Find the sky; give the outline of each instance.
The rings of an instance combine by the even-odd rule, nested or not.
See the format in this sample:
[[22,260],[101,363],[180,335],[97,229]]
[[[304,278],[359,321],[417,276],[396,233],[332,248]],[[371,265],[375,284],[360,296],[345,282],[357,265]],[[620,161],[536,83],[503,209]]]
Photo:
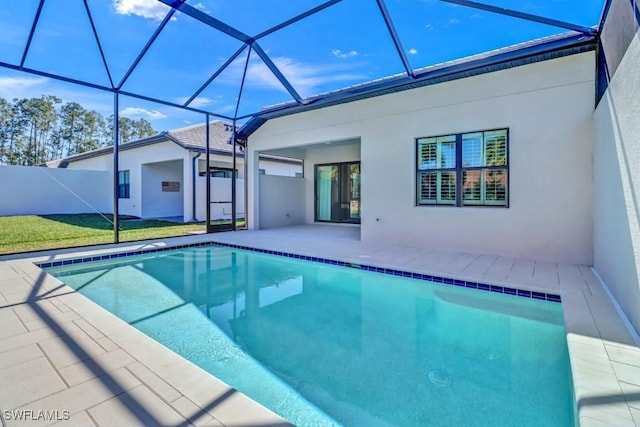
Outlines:
[[[25,61],[24,67],[110,87],[110,79],[124,91],[180,104],[185,102],[242,47],[244,43],[177,11],[128,77],[124,77],[170,9],[157,0],[86,0],[104,55],[103,61],[83,0],[46,0]],[[404,68],[375,0],[344,0],[311,16],[259,39],[258,44],[302,98],[405,72]],[[567,31],[563,29],[435,0],[384,0],[411,67],[415,69]],[[225,116],[247,117],[265,107],[291,101],[292,97],[255,51],[246,48],[191,102],[190,106]],[[322,4],[324,0],[188,0],[187,4],[251,36],[255,36],[290,18]],[[0,67],[0,96],[9,100],[51,94],[67,102],[78,102],[88,109],[108,115],[114,110],[112,93],[58,81],[53,79]],[[481,0],[488,4],[590,27],[598,24],[605,0]],[[21,62],[39,0],[4,1],[0,6],[0,62],[17,66]],[[205,115],[121,95],[120,114],[134,119],[146,118],[158,132],[203,122]],[[240,89],[245,67],[247,71],[241,95]]]

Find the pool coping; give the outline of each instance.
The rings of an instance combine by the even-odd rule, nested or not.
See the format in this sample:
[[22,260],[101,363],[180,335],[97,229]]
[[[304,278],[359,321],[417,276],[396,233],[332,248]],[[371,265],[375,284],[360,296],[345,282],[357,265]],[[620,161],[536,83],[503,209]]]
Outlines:
[[218,246],[238,249],[296,259],[356,269],[432,282],[509,295],[532,299],[561,303],[561,296],[557,294],[490,284],[474,281],[457,279],[435,275],[418,273],[409,271],[381,267],[365,264],[341,261],[336,259],[302,255],[288,252],[257,248],[234,244],[211,241],[189,244],[185,244],[145,250],[128,251],[111,254],[77,258],[67,258],[58,261],[36,262],[37,266],[43,269],[123,258],[133,256],[142,255],[189,248]]
[[[637,425],[634,418],[640,415],[638,392],[640,387],[640,352],[635,342],[603,289],[595,289],[592,282],[589,286],[573,286],[569,283],[564,287],[560,287],[559,292],[551,292],[525,284],[521,286],[523,291],[545,293],[547,300],[549,295],[558,296],[562,301],[571,364],[576,406],[576,419],[582,426],[601,425]],[[346,257],[326,257],[311,248],[306,251],[277,250],[261,248],[259,244],[251,246],[234,241],[233,234],[219,235],[187,240],[184,244],[182,238],[114,245],[108,248],[95,248],[84,250],[73,250],[41,256],[37,254],[20,260],[4,261],[0,258],[0,263],[11,262],[19,264],[21,269],[30,270],[30,277],[39,276],[42,270],[35,264],[47,265],[73,258],[90,259],[107,256],[111,259],[131,255],[156,252],[175,248],[214,245],[234,247],[296,258],[304,259],[355,268],[360,268],[364,265],[371,270],[394,275],[416,274],[425,281],[427,277],[443,279],[440,283],[452,285],[474,281],[464,275],[448,274],[449,278],[433,273],[394,268],[392,264],[377,267],[378,262],[363,264]],[[112,314],[97,316],[80,308],[82,315],[99,324]],[[58,287],[60,282],[46,274],[47,282],[55,280]],[[505,287],[511,283],[506,282],[493,285]],[[516,285],[512,284],[508,288],[517,290]],[[147,344],[157,349],[157,345]],[[113,341],[119,343],[117,336]],[[125,323],[126,327],[135,329]],[[154,364],[151,359],[147,363]]]
[[[0,339],[0,348],[8,353],[25,349],[35,343],[48,361],[55,374],[64,382],[67,388],[23,402],[15,407],[2,407],[0,421],[13,425],[10,420],[1,419],[6,410],[25,411],[27,419],[45,411],[54,411],[56,418],[32,419],[27,425],[49,425],[52,420],[57,420],[62,425],[164,425],[168,422],[177,425],[211,425],[215,426],[248,425],[290,426],[289,422],[159,343],[42,270],[31,259],[4,261],[25,281],[37,286],[39,295],[24,298],[17,293],[0,297],[0,311],[6,303],[11,307],[21,307],[20,320],[27,331],[23,334]],[[81,347],[78,355],[56,349],[51,341],[59,334],[65,335],[64,344],[71,340],[70,347]],[[49,327],[32,326],[38,319],[29,318],[28,311],[23,308],[25,304],[45,320]],[[8,367],[16,372],[22,370],[21,363]],[[59,366],[55,359],[59,353],[64,361]],[[2,387],[11,387],[11,381],[7,381]],[[95,400],[86,395],[98,395]],[[22,385],[18,376],[18,389]],[[4,282],[0,280],[0,292]],[[54,333],[47,333],[50,328]]]

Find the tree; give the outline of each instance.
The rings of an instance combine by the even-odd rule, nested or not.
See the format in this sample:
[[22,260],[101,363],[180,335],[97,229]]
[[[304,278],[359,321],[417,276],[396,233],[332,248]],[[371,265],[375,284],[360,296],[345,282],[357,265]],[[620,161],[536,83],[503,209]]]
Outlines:
[[103,119],[100,114],[94,111],[85,111],[82,117],[82,132],[81,143],[78,149],[82,152],[98,149],[102,145],[100,142],[101,134],[100,129]]
[[[136,120],[131,119],[127,117],[119,117],[119,144],[125,143],[155,135],[157,133],[153,128],[150,122],[143,118]],[[113,121],[113,114],[107,117],[105,126],[107,129],[107,137],[110,142],[109,145],[112,145],[113,141],[113,131],[112,127]]]
[[7,111],[8,115],[8,123],[9,129],[4,136],[8,139],[7,164],[18,164],[19,157],[16,153],[16,148],[23,136],[26,126],[26,121],[19,111],[19,108],[17,104],[18,99],[14,99],[10,110]]
[[16,114],[15,110],[13,109],[13,105],[3,98],[0,98],[0,163],[9,165],[13,148],[13,142],[15,138],[14,133],[14,125]]
[[133,121],[133,125],[134,131],[133,131],[135,139],[141,139],[152,136],[156,134],[156,132],[149,121],[143,118]]
[[101,117],[101,123],[99,123],[99,127],[100,143],[101,147],[112,146],[113,144],[113,115],[110,115],[106,117]]
[[120,117],[118,121],[119,127],[119,144],[126,143],[134,139],[134,134],[135,130],[134,125],[134,121],[127,117]]
[[27,135],[23,135],[21,147],[21,160],[19,164],[28,165],[36,165],[48,160],[47,155],[47,146],[50,134],[57,120],[56,104],[61,102],[60,98],[50,95],[43,95],[39,98],[22,99],[16,102],[20,116],[26,123]]
[[[0,164],[27,165],[38,165],[50,160],[63,158],[67,156],[113,145],[113,115],[106,118],[96,111],[89,111],[77,102],[68,102],[62,105],[59,98],[49,95],[43,95],[37,98],[14,99],[11,103],[0,96]],[[124,143],[154,135],[156,132],[149,121],[143,118],[135,120],[123,116],[119,120],[119,143]]]
[[60,147],[61,152],[57,155],[61,157],[66,153],[68,155],[83,152],[82,147],[82,130],[83,125],[82,121],[86,111],[83,106],[75,102],[68,102],[60,108],[58,134],[61,142]]

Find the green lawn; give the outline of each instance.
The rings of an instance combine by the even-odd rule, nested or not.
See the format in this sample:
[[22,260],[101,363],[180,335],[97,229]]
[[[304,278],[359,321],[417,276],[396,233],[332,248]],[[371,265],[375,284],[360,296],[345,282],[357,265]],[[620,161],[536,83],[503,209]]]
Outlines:
[[[74,215],[50,215],[34,216],[36,215],[0,217],[0,254],[13,253],[58,248],[82,246],[106,243],[113,243],[114,234],[112,225],[109,220],[97,214],[76,214]],[[120,222],[120,241],[132,241],[185,235],[189,232],[205,230],[205,223],[185,224],[180,224],[151,220],[139,220],[122,218]],[[105,216],[110,219],[110,215]]]

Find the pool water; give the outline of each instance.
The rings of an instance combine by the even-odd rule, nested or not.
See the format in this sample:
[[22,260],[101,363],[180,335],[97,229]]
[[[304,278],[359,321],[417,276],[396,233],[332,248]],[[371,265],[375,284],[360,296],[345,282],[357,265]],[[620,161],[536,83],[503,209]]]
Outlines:
[[293,423],[302,426],[338,425],[353,426],[573,426],[573,404],[569,362],[561,304],[515,297],[348,268],[222,247],[200,247],[52,268],[48,272],[146,334]]

